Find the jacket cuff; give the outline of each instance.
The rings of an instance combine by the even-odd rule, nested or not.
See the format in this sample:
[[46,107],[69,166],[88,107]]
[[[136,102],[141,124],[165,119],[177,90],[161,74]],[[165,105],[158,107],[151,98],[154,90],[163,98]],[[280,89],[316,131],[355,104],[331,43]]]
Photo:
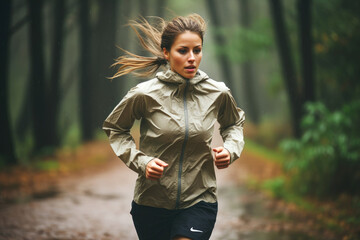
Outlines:
[[140,156],[138,160],[139,168],[140,172],[145,176],[146,172],[146,167],[149,162],[154,159],[154,157],[146,156],[141,156],[141,158]]
[[226,142],[224,143],[224,147],[230,154],[230,164],[232,163],[239,158],[244,147],[245,142],[243,141],[235,143],[228,142]]

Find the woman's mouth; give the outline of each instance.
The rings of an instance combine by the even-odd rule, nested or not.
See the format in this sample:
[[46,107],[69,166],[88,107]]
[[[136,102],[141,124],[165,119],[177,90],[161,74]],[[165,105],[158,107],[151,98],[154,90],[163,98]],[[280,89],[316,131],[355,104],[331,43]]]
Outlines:
[[185,70],[188,72],[193,72],[197,69],[196,68],[195,66],[189,66],[185,67]]

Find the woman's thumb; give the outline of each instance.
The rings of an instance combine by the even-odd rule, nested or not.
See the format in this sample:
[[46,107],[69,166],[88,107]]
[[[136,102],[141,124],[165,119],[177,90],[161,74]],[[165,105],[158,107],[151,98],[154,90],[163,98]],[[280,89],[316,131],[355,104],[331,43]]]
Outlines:
[[167,163],[159,159],[156,160],[157,165],[164,167],[167,167],[169,165]]

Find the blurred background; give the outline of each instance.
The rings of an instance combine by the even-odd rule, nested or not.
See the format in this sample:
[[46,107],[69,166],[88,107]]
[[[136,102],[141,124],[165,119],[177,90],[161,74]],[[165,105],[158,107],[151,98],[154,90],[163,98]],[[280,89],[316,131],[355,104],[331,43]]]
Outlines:
[[[115,69],[109,67],[122,52],[116,46],[145,55],[127,22],[140,16],[159,16],[169,20],[178,15],[197,13],[204,17],[208,23],[208,29],[205,36],[203,58],[200,68],[216,81],[224,81],[230,88],[238,104],[246,113],[247,120],[244,129],[247,148],[272,159],[280,165],[284,174],[261,184],[276,196],[289,199],[293,196],[312,197],[322,199],[337,199],[341,196],[348,196],[359,213],[360,173],[360,67],[360,2],[349,0],[180,0],[27,0],[6,0],[1,3],[0,95],[1,143],[0,167],[5,171],[14,166],[37,166],[42,169],[52,169],[60,166],[53,154],[60,150],[71,151],[88,142],[107,139],[100,128],[106,117],[131,87],[144,80],[133,76],[126,76],[110,81],[107,77],[113,76]],[[360,224],[359,218],[355,217],[350,220]]]

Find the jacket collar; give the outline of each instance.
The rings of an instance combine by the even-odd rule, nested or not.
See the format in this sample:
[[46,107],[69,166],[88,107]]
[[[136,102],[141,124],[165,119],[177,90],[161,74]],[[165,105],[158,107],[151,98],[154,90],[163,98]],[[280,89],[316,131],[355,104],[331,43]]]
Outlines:
[[166,82],[173,83],[177,83],[179,84],[184,83],[188,81],[191,83],[189,84],[196,84],[200,82],[209,78],[207,74],[204,72],[198,69],[198,70],[195,76],[191,79],[187,79],[183,77],[177,73],[169,69],[168,70],[160,72],[157,73],[156,76],[159,80]]

